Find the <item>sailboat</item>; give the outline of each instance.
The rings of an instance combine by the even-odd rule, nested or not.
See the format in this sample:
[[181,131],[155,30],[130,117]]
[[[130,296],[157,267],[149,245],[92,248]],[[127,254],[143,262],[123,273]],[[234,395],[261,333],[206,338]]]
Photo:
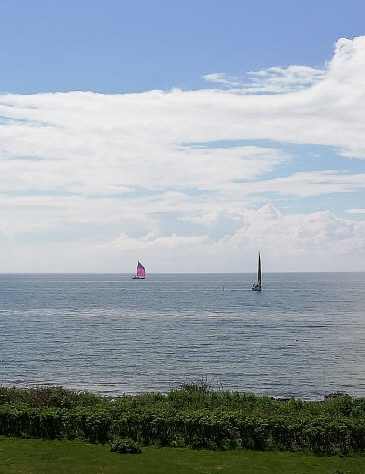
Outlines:
[[258,258],[258,265],[257,278],[257,282],[255,282],[252,286],[252,290],[255,291],[261,291],[261,258],[260,253],[259,251]]
[[136,272],[136,275],[131,278],[133,279],[145,279],[146,275],[145,267],[138,261]]

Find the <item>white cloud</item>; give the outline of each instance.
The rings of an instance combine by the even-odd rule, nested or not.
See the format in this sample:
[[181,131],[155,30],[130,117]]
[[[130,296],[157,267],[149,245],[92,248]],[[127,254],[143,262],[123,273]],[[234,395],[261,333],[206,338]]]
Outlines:
[[[173,232],[161,235],[158,230],[158,221],[154,222],[153,230],[140,236],[132,237],[128,228],[116,237],[112,235],[108,238],[104,235],[100,238],[94,235],[84,235],[76,245],[60,235],[57,241],[30,242],[18,241],[16,246],[6,245],[9,261],[3,258],[5,272],[10,264],[13,271],[126,271],[133,269],[137,258],[145,262],[149,268],[149,272],[170,271],[206,271],[251,272],[255,267],[254,259],[259,249],[264,256],[265,271],[327,271],[340,269],[349,270],[363,270],[363,261],[365,254],[365,222],[343,219],[328,211],[324,211],[308,214],[283,214],[270,203],[255,211],[250,209],[229,213],[216,213],[215,217],[205,222],[199,236],[188,235],[189,229],[180,235]],[[230,221],[234,223],[234,230],[218,238],[214,238],[215,230],[223,224],[226,230]]]
[[353,209],[347,209],[346,212],[352,214],[365,214],[365,208],[357,208]]
[[150,233],[139,239],[129,237],[127,234],[123,233],[120,236],[111,242],[111,246],[120,247],[124,249],[135,249],[144,250],[149,249],[161,251],[165,251],[171,249],[179,249],[179,247],[184,247],[203,243],[207,240],[205,236],[191,237],[193,236],[178,236],[174,234],[162,237],[154,235],[154,233]]
[[[297,261],[301,261],[301,269],[316,271],[335,270],[337,265],[343,262],[348,254],[354,253],[363,259],[365,252],[365,222],[359,222],[340,218],[328,211],[324,211],[308,214],[294,214],[290,215],[280,213],[271,203],[256,211],[247,215],[246,222],[230,240],[233,245],[239,248],[247,247],[260,249],[275,269],[281,268],[285,270],[296,271]],[[362,260],[352,261],[352,270],[363,270]]]
[[268,93],[273,94],[280,94],[294,92],[305,89],[323,80],[327,71],[321,69],[317,69],[305,66],[299,66],[293,65],[286,68],[276,67],[271,67],[267,69],[258,71],[251,71],[247,73],[249,81],[247,83],[243,78],[227,76],[221,73],[214,73],[203,76],[207,81],[223,85],[226,88],[236,92],[240,92],[246,94]]
[[[272,270],[284,269],[283,256],[289,253],[294,270],[318,268],[318,254],[331,269],[336,255],[344,255],[341,269],[353,268],[353,263],[360,265],[358,255],[364,252],[364,223],[360,220],[363,210],[355,203],[345,212],[357,215],[357,220],[347,220],[328,211],[321,201],[322,211],[317,213],[280,214],[277,204],[255,209],[275,197],[291,196],[301,199],[325,196],[336,193],[364,193],[365,173],[349,165],[365,157],[365,87],[363,76],[365,65],[365,36],[352,40],[342,39],[337,43],[333,59],[321,70],[300,66],[276,67],[250,74],[251,82],[242,87],[239,78],[229,78],[219,73],[206,76],[211,82],[224,84],[229,90],[169,91],[151,91],[135,94],[106,95],[89,92],[51,93],[28,95],[0,95],[0,115],[5,118],[0,122],[0,237],[8,253],[3,259],[3,271],[67,271],[66,254],[72,271],[115,271],[128,269],[116,262],[115,253],[125,262],[142,252],[155,265],[156,271],[177,270],[170,266],[178,248],[181,270],[192,271],[201,269],[203,259],[208,271],[225,271],[227,259],[231,268],[242,245],[247,258],[259,246],[272,256]],[[340,155],[348,170],[316,166],[316,171],[295,169],[295,156],[289,156],[280,146],[280,142],[328,146]],[[266,145],[245,145],[245,140],[266,140]],[[95,252],[99,252],[99,259],[94,260]]]
[[294,173],[287,177],[279,178],[268,180],[263,180],[258,183],[250,183],[249,188],[245,190],[250,193],[259,192],[275,192],[281,195],[303,197],[317,196],[335,193],[342,193],[358,191],[365,191],[365,173],[353,174],[340,172],[333,170],[325,170],[323,171],[301,172]]
[[244,87],[243,83],[242,78],[229,76],[223,73],[211,73],[203,76],[203,77],[206,81],[222,85],[229,89],[240,89]]

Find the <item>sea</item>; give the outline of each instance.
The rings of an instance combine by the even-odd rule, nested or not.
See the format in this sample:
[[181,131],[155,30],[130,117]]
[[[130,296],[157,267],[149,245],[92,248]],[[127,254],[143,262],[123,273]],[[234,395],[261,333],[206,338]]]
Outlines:
[[292,397],[309,400],[318,400],[331,393],[343,392],[356,397],[365,397],[365,273],[270,273],[264,275],[262,292],[250,291],[255,274],[149,274],[145,280],[133,280],[130,274],[0,274],[0,386],[25,388],[43,386],[59,386],[78,391],[88,391],[109,397],[150,392],[167,392],[185,383],[205,383],[213,389],[246,392],[276,397]]

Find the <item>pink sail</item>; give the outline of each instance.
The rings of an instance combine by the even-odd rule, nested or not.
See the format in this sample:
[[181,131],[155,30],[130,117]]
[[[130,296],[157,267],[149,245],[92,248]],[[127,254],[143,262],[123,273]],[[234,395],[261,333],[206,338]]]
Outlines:
[[145,268],[138,260],[137,270],[136,274],[138,278],[145,278],[146,274]]

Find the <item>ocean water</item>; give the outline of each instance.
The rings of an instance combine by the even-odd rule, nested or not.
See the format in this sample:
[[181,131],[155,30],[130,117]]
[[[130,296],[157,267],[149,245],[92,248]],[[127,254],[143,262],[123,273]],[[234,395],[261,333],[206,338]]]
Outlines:
[[353,396],[365,396],[365,273],[273,273],[264,275],[263,292],[252,292],[250,288],[255,278],[254,274],[149,274],[146,280],[137,281],[124,274],[0,274],[0,385],[30,387],[41,385],[54,385],[112,396],[152,391],[165,392],[185,381],[207,379],[214,387],[283,397],[292,396],[305,399],[321,399],[327,393],[343,391]]

